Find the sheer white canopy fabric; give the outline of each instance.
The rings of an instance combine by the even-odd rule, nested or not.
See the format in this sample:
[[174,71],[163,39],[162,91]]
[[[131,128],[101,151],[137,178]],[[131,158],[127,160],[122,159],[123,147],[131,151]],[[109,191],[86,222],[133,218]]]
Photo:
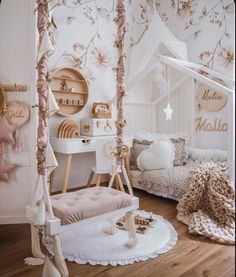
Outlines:
[[188,53],[186,44],[178,40],[169,30],[162,21],[157,11],[154,10],[150,24],[148,29],[139,44],[133,46],[130,53],[130,64],[127,85],[129,89],[133,87],[140,79],[144,78],[151,67],[155,64],[156,60],[158,54],[177,57],[176,58],[184,60],[188,60]]

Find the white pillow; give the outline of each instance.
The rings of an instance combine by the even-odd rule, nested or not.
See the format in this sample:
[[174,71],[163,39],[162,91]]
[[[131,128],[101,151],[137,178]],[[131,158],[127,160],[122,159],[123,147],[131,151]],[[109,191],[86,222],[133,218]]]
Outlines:
[[153,141],[153,134],[147,131],[141,131],[143,132],[139,132],[135,133],[134,138],[134,139],[143,140]]
[[206,161],[221,162],[226,162],[227,160],[227,151],[216,149],[202,149],[198,148],[188,147],[187,150],[189,154],[189,158],[194,161],[203,161],[208,162]]
[[154,142],[154,143],[150,145],[149,149],[145,150],[139,154],[137,158],[137,162],[138,168],[142,171],[147,170],[168,169],[173,167],[173,163],[175,156],[175,148],[173,144],[167,139],[161,139]]

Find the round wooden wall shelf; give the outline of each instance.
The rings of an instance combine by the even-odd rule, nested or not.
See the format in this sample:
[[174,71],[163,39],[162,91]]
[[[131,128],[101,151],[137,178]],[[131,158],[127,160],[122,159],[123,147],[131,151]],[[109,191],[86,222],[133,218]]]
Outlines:
[[60,68],[52,71],[51,76],[50,86],[57,102],[59,106],[59,110],[57,113],[63,116],[67,116],[74,115],[80,112],[86,104],[88,99],[88,86],[87,82],[83,76],[80,72],[72,68]]

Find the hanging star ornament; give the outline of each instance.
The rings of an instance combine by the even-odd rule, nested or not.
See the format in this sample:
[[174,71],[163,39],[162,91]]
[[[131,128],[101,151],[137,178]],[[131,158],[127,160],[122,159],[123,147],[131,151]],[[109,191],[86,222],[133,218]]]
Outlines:
[[9,180],[9,174],[18,166],[14,164],[9,164],[5,162],[2,154],[0,154],[0,181],[3,181],[8,182]]
[[170,106],[170,104],[168,101],[167,107],[164,109],[162,110],[165,112],[166,116],[166,120],[171,120],[172,116],[173,110]]

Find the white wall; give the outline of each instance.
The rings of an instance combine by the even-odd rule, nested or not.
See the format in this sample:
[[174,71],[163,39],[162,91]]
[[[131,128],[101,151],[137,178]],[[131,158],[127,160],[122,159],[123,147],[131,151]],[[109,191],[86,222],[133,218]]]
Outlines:
[[[0,6],[0,82],[5,83],[18,83],[25,84],[29,87],[26,93],[21,93],[18,99],[23,101],[32,106],[35,102],[35,46],[35,24],[33,12],[34,12],[34,1],[28,0],[3,0]],[[20,166],[14,172],[10,174],[10,179],[9,184],[0,180],[0,224],[5,223],[16,223],[25,221],[25,206],[30,203],[33,187],[35,183],[35,159],[34,155],[35,151],[35,120],[34,111],[31,109],[30,119],[20,130],[23,141],[23,152],[19,153],[14,153],[10,148],[6,151],[5,156],[6,160],[10,163],[15,163]],[[16,93],[12,92],[7,93],[7,100],[17,99]]]

